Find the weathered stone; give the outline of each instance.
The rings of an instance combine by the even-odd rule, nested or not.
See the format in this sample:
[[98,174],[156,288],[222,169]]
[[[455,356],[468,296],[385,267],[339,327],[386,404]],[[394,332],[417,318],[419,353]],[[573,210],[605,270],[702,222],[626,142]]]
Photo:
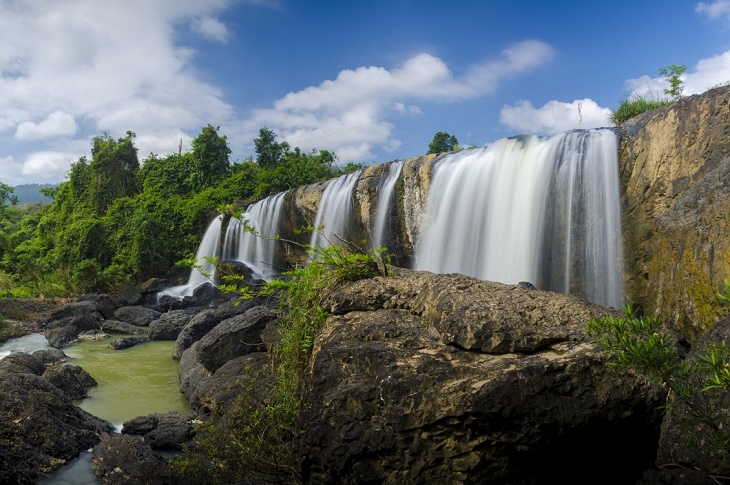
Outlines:
[[113,334],[141,334],[146,332],[146,330],[130,323],[124,322],[117,320],[111,319],[100,322],[100,329],[105,332]]
[[730,87],[712,89],[701,95],[689,96],[669,106],[643,114],[624,123],[621,127],[623,134],[621,148],[622,221],[624,238],[627,290],[630,302],[642,304],[647,315],[660,314],[666,322],[694,339],[701,335],[720,314],[720,307],[715,295],[724,278],[730,277],[730,182],[730,138],[726,135],[730,129]]
[[197,304],[201,306],[211,304],[222,296],[222,292],[216,286],[211,283],[205,283],[197,287],[193,292],[193,297]]
[[[672,463],[702,470],[712,475],[730,476],[730,463],[722,452],[722,448],[716,444],[718,440],[712,440],[711,428],[694,414],[686,403],[676,399],[674,394],[670,392],[668,411],[662,423],[657,460],[658,464]],[[727,437],[727,431],[730,426],[730,389],[725,388],[702,393],[697,409],[705,413],[717,415],[717,422]],[[699,355],[707,353],[712,345],[718,346],[725,342],[730,342],[730,316],[718,322],[703,336],[695,344],[686,359],[697,359]]]
[[163,290],[170,285],[169,284],[168,280],[161,278],[151,278],[144,282],[140,285],[139,290],[141,294],[151,293],[155,293],[159,292]]
[[85,370],[78,366],[72,365],[56,365],[47,368],[43,374],[43,377],[64,392],[70,400],[78,400],[87,397],[87,388],[98,384]]
[[181,358],[183,352],[187,349],[195,342],[199,340],[213,328],[222,321],[242,313],[255,306],[265,303],[262,299],[256,298],[252,300],[236,306],[230,302],[211,309],[204,310],[193,317],[180,333],[176,340],[172,353],[173,358],[177,359]]
[[44,373],[46,368],[44,361],[33,355],[23,352],[16,352],[10,354],[0,361],[0,372],[28,373],[40,376]]
[[384,483],[536,483],[577,483],[598,469],[607,483],[633,483],[652,465],[665,390],[633,374],[624,374],[606,365],[606,354],[594,349],[582,332],[589,316],[615,314],[578,298],[514,286],[494,284],[455,275],[405,272],[394,278],[381,278],[344,285],[326,301],[340,313],[329,317],[315,340],[300,409],[296,451],[303,476],[308,483],[359,483],[368,480]]
[[194,342],[191,347],[185,350],[181,355],[178,366],[179,374],[180,390],[189,402],[190,402],[197,386],[201,380],[211,375],[196,358],[196,354],[198,342]]
[[266,324],[276,319],[276,315],[269,309],[261,305],[250,309],[243,314],[235,316],[220,323],[204,336],[198,343],[196,354],[196,358],[209,372],[214,372],[226,362],[234,358],[253,352],[265,350],[261,337]]
[[146,342],[148,339],[144,336],[130,336],[126,337],[122,337],[114,340],[110,342],[109,347],[114,350],[122,350]]
[[78,301],[69,303],[53,310],[50,316],[51,321],[63,319],[63,318],[80,316],[90,314],[99,313],[96,304],[92,301]]
[[149,330],[149,340],[176,340],[182,330],[189,322],[193,316],[188,310],[173,310],[163,314],[158,318],[150,323]]
[[128,306],[117,309],[114,313],[114,318],[118,320],[139,326],[148,326],[152,320],[156,319],[161,315],[158,311],[148,308],[140,306]]
[[75,406],[63,392],[44,378],[30,373],[17,373],[1,370],[0,376],[0,459],[0,483],[32,483],[41,475],[49,473],[78,455],[80,451],[88,449],[98,442],[102,433],[112,429],[108,424]]
[[144,440],[152,449],[159,450],[182,450],[190,441],[193,435],[193,426],[194,414],[180,415],[177,411],[164,414],[153,414],[146,416],[137,417],[123,424],[122,433],[142,436]]
[[129,304],[125,299],[117,295],[103,294],[88,294],[79,297],[79,302],[92,302],[95,308],[105,319],[109,319],[113,318],[114,312],[121,307]]
[[105,434],[98,445],[93,448],[92,471],[102,484],[109,485],[136,483],[163,484],[180,484],[184,483],[181,478],[177,477],[171,465],[148,445],[140,439],[127,434],[117,434],[111,435]]
[[33,357],[37,358],[46,366],[64,362],[69,358],[63,351],[59,349],[54,348],[52,349],[48,349],[38,350],[32,353]]
[[92,330],[98,330],[102,317],[97,311],[89,313],[82,313],[72,317],[68,317],[53,321],[43,332],[50,345],[57,348],[65,347],[77,341],[80,333]]

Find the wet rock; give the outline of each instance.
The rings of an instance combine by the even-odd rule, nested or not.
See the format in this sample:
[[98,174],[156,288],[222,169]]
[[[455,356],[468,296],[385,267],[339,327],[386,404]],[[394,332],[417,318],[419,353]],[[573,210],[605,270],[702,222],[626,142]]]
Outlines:
[[43,360],[33,355],[23,352],[16,352],[10,354],[0,361],[0,372],[27,373],[40,376],[44,373],[46,368]]
[[100,323],[100,327],[102,331],[113,334],[139,334],[146,333],[146,329],[124,322],[117,320],[111,319],[109,320],[105,320]]
[[193,292],[193,297],[200,306],[208,305],[214,302],[222,296],[222,292],[216,286],[211,283],[205,283],[197,287]]
[[[50,321],[59,320],[66,318],[98,313],[96,304],[92,301],[78,301],[69,303],[53,310],[50,315]],[[100,313],[98,316],[101,317]]]
[[63,348],[77,341],[80,333],[91,330],[98,330],[102,319],[101,315],[95,311],[91,313],[84,313],[74,316],[52,321],[43,332],[50,345],[57,348]]
[[106,294],[89,294],[79,297],[79,302],[89,302],[93,303],[95,309],[101,314],[104,319],[109,319],[113,318],[114,313],[117,309],[129,304],[126,299],[122,298],[121,296]]
[[87,389],[98,384],[85,370],[78,366],[72,365],[56,365],[47,368],[43,374],[43,377],[64,392],[70,400],[78,400],[87,397]]
[[149,330],[149,340],[176,340],[183,329],[190,321],[194,315],[189,310],[173,310],[163,314],[158,318],[150,323]]
[[126,337],[122,337],[114,340],[110,342],[109,347],[114,350],[121,350],[126,349],[139,344],[146,342],[148,339],[144,336],[130,336]]
[[92,461],[92,471],[102,484],[109,485],[136,483],[163,484],[177,484],[185,483],[176,474],[169,463],[140,439],[127,434],[117,434],[111,435],[105,434],[98,445],[94,447]]
[[39,350],[32,353],[33,357],[37,358],[46,366],[64,362],[68,359],[67,355],[63,351],[59,349],[54,348],[50,349]]
[[153,414],[146,416],[137,417],[124,423],[122,433],[142,436],[144,440],[152,449],[159,450],[181,450],[190,443],[193,435],[193,421],[196,415],[192,414],[181,415],[177,411],[163,414]]
[[138,326],[148,326],[152,320],[156,319],[161,315],[158,311],[148,308],[140,306],[128,306],[117,309],[114,313],[114,318],[123,322]]
[[168,280],[161,278],[151,278],[140,285],[139,290],[141,294],[157,293],[165,289],[169,284]]
[[45,378],[29,373],[17,373],[3,369],[0,373],[0,460],[0,483],[34,483],[41,475],[49,473],[76,456],[83,450],[89,449],[98,442],[103,432],[112,430],[108,424],[75,406],[65,394]]
[[250,309],[244,313],[223,321],[206,334],[198,343],[196,354],[197,359],[209,372],[214,372],[226,362],[240,356],[253,352],[265,350],[261,336],[266,324],[276,319],[276,315],[269,309],[261,305]]

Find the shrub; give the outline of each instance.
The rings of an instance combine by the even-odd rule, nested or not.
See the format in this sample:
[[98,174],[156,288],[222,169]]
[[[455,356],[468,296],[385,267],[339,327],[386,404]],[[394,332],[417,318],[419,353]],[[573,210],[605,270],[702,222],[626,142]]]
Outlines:
[[610,115],[610,120],[613,124],[618,125],[628,120],[645,112],[669,105],[673,101],[666,99],[657,99],[652,97],[637,95],[633,95],[621,101],[618,108]]

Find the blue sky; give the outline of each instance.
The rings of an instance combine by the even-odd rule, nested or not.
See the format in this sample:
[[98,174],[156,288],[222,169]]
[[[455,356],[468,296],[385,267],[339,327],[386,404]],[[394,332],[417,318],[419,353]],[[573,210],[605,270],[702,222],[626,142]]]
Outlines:
[[12,185],[29,182],[59,182],[65,179],[70,163],[89,153],[92,137],[106,131],[116,138],[134,130],[141,160],[151,152],[162,155],[175,152],[182,138],[184,149],[208,122],[227,135],[235,162],[253,154],[253,141],[261,126],[267,126],[295,147],[334,150],[341,162],[377,163],[424,154],[437,130],[456,135],[461,145],[481,146],[499,138],[524,133],[548,135],[579,127],[608,126],[607,117],[623,97],[633,93],[661,96],[666,86],[656,71],[670,64],[686,64],[685,94],[694,94],[730,79],[730,0],[677,1],[443,1],[165,0],[0,0],[0,181]]

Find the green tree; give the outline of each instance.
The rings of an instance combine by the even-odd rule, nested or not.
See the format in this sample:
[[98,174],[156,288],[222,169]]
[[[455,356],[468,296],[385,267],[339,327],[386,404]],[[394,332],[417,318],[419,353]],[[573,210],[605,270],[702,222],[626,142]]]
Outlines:
[[680,100],[683,96],[684,82],[681,78],[681,76],[686,70],[686,65],[680,65],[672,64],[672,65],[665,67],[659,69],[659,74],[664,77],[666,81],[670,84],[670,88],[664,90],[664,93],[668,95],[675,100]]
[[458,141],[456,137],[446,132],[437,132],[429,146],[428,154],[444,153],[458,150]]
[[103,214],[114,199],[121,197],[130,196],[138,193],[136,176],[139,165],[136,148],[133,143],[136,134],[128,130],[126,136],[117,140],[106,134],[94,138],[91,151],[92,159],[89,165],[91,179],[88,188],[88,199],[91,204],[90,208],[99,214]]
[[266,127],[262,127],[259,131],[259,137],[254,139],[255,151],[257,155],[256,161],[261,167],[268,168],[275,168],[281,162],[283,158],[290,150],[290,145],[286,142],[277,143],[276,140],[277,135],[271,130]]
[[207,187],[219,181],[228,174],[230,167],[229,156],[231,151],[228,145],[226,136],[218,134],[220,127],[214,127],[208,123],[197,137],[192,140],[192,152],[195,165],[196,177],[200,187]]

